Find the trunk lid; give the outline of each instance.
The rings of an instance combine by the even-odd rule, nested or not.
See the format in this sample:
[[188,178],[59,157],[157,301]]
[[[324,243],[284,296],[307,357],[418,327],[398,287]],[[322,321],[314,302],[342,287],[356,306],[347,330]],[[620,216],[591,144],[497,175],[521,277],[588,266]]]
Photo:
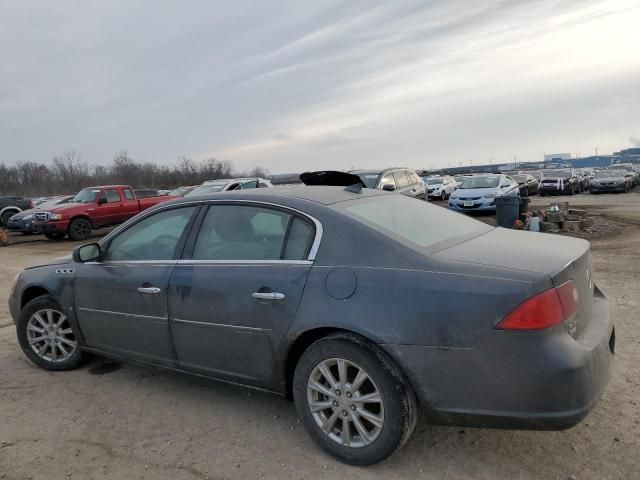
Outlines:
[[435,253],[435,257],[449,260],[538,273],[548,275],[556,288],[569,280],[574,280],[578,295],[578,311],[563,323],[574,338],[580,335],[590,320],[594,293],[593,270],[589,243],[584,240],[553,235],[497,228],[487,233]]

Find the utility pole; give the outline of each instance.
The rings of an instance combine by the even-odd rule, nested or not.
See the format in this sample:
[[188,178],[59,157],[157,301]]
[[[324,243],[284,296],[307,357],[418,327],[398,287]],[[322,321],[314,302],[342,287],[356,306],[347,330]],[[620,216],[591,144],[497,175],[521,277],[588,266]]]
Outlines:
[[598,157],[598,147],[595,147],[595,156]]

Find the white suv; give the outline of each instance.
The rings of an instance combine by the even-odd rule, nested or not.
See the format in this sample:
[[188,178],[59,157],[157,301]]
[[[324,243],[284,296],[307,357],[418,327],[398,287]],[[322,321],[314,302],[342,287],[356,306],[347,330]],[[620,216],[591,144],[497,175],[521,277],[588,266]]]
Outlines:
[[457,187],[457,183],[453,177],[449,176],[432,176],[430,177],[423,177],[423,181],[427,188],[427,197],[442,200],[447,200]]

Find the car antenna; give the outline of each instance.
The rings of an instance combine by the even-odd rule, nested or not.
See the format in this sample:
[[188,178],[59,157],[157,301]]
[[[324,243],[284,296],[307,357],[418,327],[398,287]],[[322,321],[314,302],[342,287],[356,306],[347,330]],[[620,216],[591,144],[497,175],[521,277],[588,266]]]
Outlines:
[[362,193],[362,184],[360,183],[355,183],[357,184],[350,185],[346,187],[345,188],[346,191],[354,193]]

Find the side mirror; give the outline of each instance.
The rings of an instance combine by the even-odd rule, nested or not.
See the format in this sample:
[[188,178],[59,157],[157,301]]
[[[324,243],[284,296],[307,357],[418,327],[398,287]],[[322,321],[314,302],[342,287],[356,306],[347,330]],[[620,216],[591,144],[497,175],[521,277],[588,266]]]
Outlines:
[[107,203],[107,199],[104,197],[100,197],[98,200],[98,205],[106,204]]
[[94,243],[83,245],[78,247],[73,250],[72,257],[75,262],[81,263],[98,260],[102,254],[101,249],[99,244]]
[[388,183],[383,185],[382,190],[387,191],[393,191],[397,188],[392,184]]

